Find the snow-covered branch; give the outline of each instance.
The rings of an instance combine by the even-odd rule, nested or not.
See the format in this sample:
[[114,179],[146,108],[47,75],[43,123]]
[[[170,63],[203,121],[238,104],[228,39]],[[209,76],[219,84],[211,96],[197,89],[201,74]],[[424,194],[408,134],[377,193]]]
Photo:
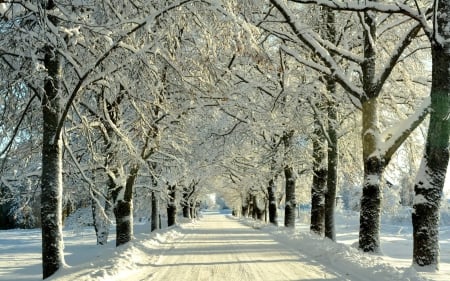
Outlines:
[[423,121],[430,112],[431,97],[426,97],[419,108],[414,112],[416,113],[410,116],[410,117],[399,122],[394,126],[384,131],[381,136],[384,143],[382,147],[382,151],[380,153],[388,164],[393,155],[409,136]]
[[356,0],[350,1],[328,0],[287,0],[290,2],[305,4],[314,4],[322,6],[331,8],[335,10],[347,11],[362,12],[374,11],[383,13],[396,14],[401,14],[411,18],[419,22],[421,26],[424,30],[428,37],[432,40],[433,38],[433,31],[431,27],[429,27],[427,20],[427,16],[419,9],[412,8],[403,2],[399,2],[385,3],[385,1],[362,1]]
[[394,68],[397,64],[402,55],[405,50],[416,36],[421,29],[421,25],[417,23],[409,30],[399,42],[396,47],[392,53],[392,55],[382,71],[381,72],[378,78],[376,78],[375,83],[377,86],[377,92],[381,91],[381,89],[387,79],[390,75]]
[[349,82],[346,76],[343,72],[341,68],[326,49],[309,33],[308,29],[300,27],[288,7],[279,0],[271,0],[271,3],[276,7],[286,20],[287,24],[291,27],[292,30],[301,41],[312,51],[317,55],[327,68],[329,68],[331,73],[330,76],[336,79],[343,88],[350,94],[358,98],[363,97],[363,91],[352,83]]

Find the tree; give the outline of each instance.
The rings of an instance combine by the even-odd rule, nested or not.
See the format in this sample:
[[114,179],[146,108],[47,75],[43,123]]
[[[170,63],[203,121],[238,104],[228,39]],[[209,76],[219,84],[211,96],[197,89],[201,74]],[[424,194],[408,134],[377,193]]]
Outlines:
[[[30,99],[30,103],[38,96],[42,103],[43,132],[42,159],[42,193],[43,243],[43,257],[44,279],[53,274],[64,262],[62,252],[62,222],[61,218],[62,192],[62,132],[68,115],[77,98],[83,93],[89,92],[89,87],[106,82],[109,75],[126,69],[123,64],[116,64],[115,57],[128,53],[130,58],[139,57],[139,51],[131,52],[129,43],[135,34],[143,30],[151,31],[143,28],[153,24],[153,19],[190,1],[187,0],[170,3],[157,11],[150,6],[140,6],[119,11],[113,8],[116,13],[114,17],[98,21],[97,17],[105,14],[101,10],[105,7],[111,8],[109,1],[106,5],[91,5],[88,9],[75,3],[62,3],[48,0],[41,2],[36,6],[30,2],[23,2],[12,4],[6,4],[2,20],[7,19],[11,25],[22,25],[26,28],[16,28],[14,33],[2,39],[6,46],[11,46],[11,51],[4,54],[2,64],[18,75],[8,82],[14,85],[22,79],[24,86],[34,91],[35,95]],[[133,169],[127,185],[131,186],[134,181],[136,174]],[[145,44],[141,50],[146,51],[149,46]],[[22,73],[30,73],[25,80]],[[150,13],[155,17],[149,17]]]
[[[63,92],[63,81],[62,56],[58,53],[57,46],[48,43],[44,48],[44,65],[48,72],[48,76],[44,85],[44,91],[42,100],[43,122],[42,168],[41,185],[41,211],[42,233],[42,254],[43,276],[44,279],[50,276],[60,268],[64,264],[62,224],[62,195],[63,191],[62,174],[62,142],[60,126],[62,111],[63,110],[61,100]],[[51,1],[43,1],[41,9],[50,13],[56,9],[55,2]],[[58,26],[58,21],[54,16],[50,16],[43,19],[46,25],[44,29],[51,28],[51,26]]]
[[[328,77],[325,77],[326,85],[326,89],[330,97],[328,99],[326,103],[327,119],[327,159],[328,163],[327,168],[327,186],[325,196],[325,237],[326,237],[334,241],[336,235],[334,221],[334,214],[336,203],[336,199],[339,157],[338,132],[338,104],[333,97],[337,95],[337,86],[336,82]],[[337,43],[337,32],[336,27],[337,23],[334,11],[329,8],[324,8],[323,13],[324,22],[326,23],[325,38],[329,41],[335,44]]]
[[[450,90],[448,83],[448,68],[450,61],[448,54],[448,41],[449,35],[446,28],[450,20],[449,13],[450,9],[447,1],[434,1],[434,7],[427,9],[419,6],[416,1],[416,10],[404,4],[397,3],[393,5],[379,5],[375,2],[354,5],[350,10],[357,11],[371,10],[393,14],[402,14],[417,21],[417,25],[423,29],[431,43],[432,75],[430,114],[430,120],[425,147],[424,155],[414,188],[415,192],[413,219],[413,236],[414,240],[413,259],[413,264],[422,270],[426,268],[437,269],[439,261],[438,226],[439,218],[438,214],[449,156],[448,146],[450,130],[449,131],[448,109],[449,99],[448,94]],[[329,3],[321,3],[336,9],[349,10],[346,6],[331,0]],[[433,26],[429,26],[427,20],[430,10]],[[317,2],[315,1],[297,1],[301,2]]]
[[313,176],[311,192],[311,220],[310,227],[311,231],[321,236],[323,236],[325,232],[325,199],[327,180],[327,161],[325,147],[326,146],[324,134],[321,127],[321,122],[322,116],[317,115],[323,110],[323,105],[319,103],[324,98],[318,98],[317,104],[312,106],[318,109],[314,115],[314,131],[312,139],[313,145]]
[[[362,11],[359,18],[362,25],[362,58],[321,38],[309,29],[302,26],[288,6],[277,0],[270,1],[282,15],[298,40],[308,48],[317,54],[320,63],[311,62],[304,59],[291,49],[285,48],[286,52],[290,54],[300,62],[328,76],[336,81],[350,94],[353,103],[362,110],[362,127],[364,174],[363,192],[361,200],[361,209],[359,247],[364,251],[371,252],[379,252],[379,237],[382,175],[393,154],[410,134],[421,122],[427,114],[426,106],[419,108],[417,116],[413,116],[404,122],[408,126],[402,126],[403,130],[396,134],[391,134],[388,129],[385,133],[380,133],[378,99],[385,84],[404,52],[421,29],[420,24],[407,22],[406,33],[400,37],[399,43],[390,54],[384,67],[377,74],[377,26],[376,15],[372,12]],[[330,52],[336,54],[345,59],[351,64],[356,64],[360,69],[360,77],[361,85],[351,82],[337,61],[330,56]],[[309,3],[313,2],[333,9],[335,3],[330,4],[319,1],[305,1],[300,0],[287,2]],[[338,4],[339,7],[346,6]]]
[[413,264],[420,268],[429,267],[433,270],[438,269],[439,261],[439,212],[446,172],[449,160],[450,121],[448,117],[450,105],[450,84],[448,78],[450,74],[450,34],[447,29],[450,22],[450,4],[446,1],[436,1],[433,15],[434,23],[433,34],[429,38],[431,42],[432,66],[432,77],[430,115],[430,121],[425,146],[424,154],[414,188],[415,194],[412,217],[413,221]]

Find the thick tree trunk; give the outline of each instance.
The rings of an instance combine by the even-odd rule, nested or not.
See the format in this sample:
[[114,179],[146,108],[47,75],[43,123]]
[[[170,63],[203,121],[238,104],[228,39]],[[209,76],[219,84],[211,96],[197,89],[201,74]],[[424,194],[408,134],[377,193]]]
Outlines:
[[440,40],[439,42],[432,42],[432,77],[430,122],[428,130],[424,154],[416,184],[412,218],[413,222],[413,265],[419,270],[437,270],[439,266],[439,212],[445,177],[449,160],[449,146],[450,122],[449,118],[450,98],[450,34],[447,29],[450,22],[450,3],[446,1],[438,1],[437,28]]
[[362,105],[362,131],[363,153],[364,169],[363,190],[361,200],[360,222],[359,243],[359,248],[366,252],[379,252],[380,248],[380,237],[381,199],[382,195],[381,190],[382,177],[386,163],[384,159],[385,155],[380,155],[380,135],[378,113],[378,94],[377,85],[374,84],[376,75],[376,52],[375,48],[376,38],[376,20],[375,15],[371,12],[364,12],[364,22],[367,26],[364,32],[364,63],[362,64],[363,80],[363,88],[366,95],[361,99]]
[[156,191],[152,191],[151,196],[152,203],[151,218],[151,231],[154,231],[160,228],[160,224],[159,219],[160,221],[159,197],[159,193]]
[[285,181],[285,197],[286,195],[285,204],[285,218],[284,223],[285,227],[293,228],[295,227],[296,211],[297,205],[296,201],[295,186],[296,180],[293,167],[289,165],[284,167]]
[[115,204],[114,209],[114,213],[116,220],[116,246],[119,246],[131,241],[133,233],[132,214],[132,201],[118,200]]
[[361,199],[359,243],[359,248],[366,252],[379,252],[380,248],[380,239],[379,235],[380,231],[381,207],[382,194],[381,189],[382,177],[386,164],[384,160],[377,152],[379,148],[379,137],[377,103],[377,98],[367,99],[363,104],[363,108],[362,112],[363,116],[363,149],[364,171],[363,191]]
[[177,211],[176,204],[176,186],[174,185],[168,187],[169,189],[169,194],[167,210],[168,222],[168,226],[171,226],[176,224],[176,215]]
[[359,248],[366,252],[379,252],[380,248],[380,241],[379,236],[380,230],[381,208],[381,202],[382,196],[380,184],[385,165],[381,159],[377,157],[372,157],[365,161],[365,173],[363,191],[361,199],[360,222],[359,244]]
[[276,189],[275,183],[275,179],[271,178],[269,181],[268,188],[268,205],[269,217],[269,221],[271,224],[278,225],[277,202],[276,197],[276,193],[275,189]]
[[[42,160],[41,193],[41,211],[42,233],[42,253],[43,275],[44,279],[50,276],[58,270],[64,263],[63,246],[62,223],[62,150],[61,141],[58,140],[56,144],[51,144],[55,139],[55,135],[48,131],[47,125],[44,125],[44,136]],[[48,112],[43,115],[45,120]]]
[[[134,184],[136,180],[139,169],[139,165],[134,165],[131,169],[126,182],[125,187],[121,187],[116,190],[113,194],[114,204],[114,213],[116,220],[116,246],[122,245],[132,240],[133,236],[133,192]],[[119,197],[122,188],[125,188],[124,192],[122,197]]]
[[183,213],[183,217],[186,218],[191,218],[190,206],[188,205],[183,205],[182,211]]
[[[45,47],[44,65],[48,71],[48,77],[45,82],[44,88],[45,92],[42,99],[43,125],[42,160],[41,191],[41,211],[42,233],[42,255],[43,277],[45,279],[55,273],[64,263],[62,225],[62,193],[63,189],[62,176],[62,145],[61,136],[57,128],[60,121],[62,107],[61,106],[61,90],[62,68],[61,58],[57,51],[52,47]],[[50,10],[54,8],[53,2],[49,2],[43,1],[44,9]]]

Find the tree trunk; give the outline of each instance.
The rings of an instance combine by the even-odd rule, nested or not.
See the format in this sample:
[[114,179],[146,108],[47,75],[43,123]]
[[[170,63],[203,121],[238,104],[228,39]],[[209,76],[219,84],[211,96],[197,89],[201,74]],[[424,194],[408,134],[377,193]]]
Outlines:
[[159,203],[159,193],[156,191],[152,191],[151,196],[152,203],[151,224],[151,231],[154,231],[160,228],[159,225],[160,225],[159,220],[160,220]]
[[196,210],[196,207],[195,207],[197,203],[196,203],[194,199],[190,205],[189,203],[189,212],[191,216],[192,219],[196,219],[197,217],[196,213],[198,213],[194,210]]
[[295,185],[296,180],[293,167],[288,165],[284,167],[285,181],[285,197],[286,195],[285,204],[286,202],[285,209],[285,219],[284,223],[285,227],[295,228],[296,210],[297,206],[296,202]]
[[313,140],[313,177],[311,193],[311,216],[310,231],[323,237],[325,229],[325,190],[327,182],[326,155],[324,148],[324,142],[323,133],[320,128],[319,116],[315,116],[315,128],[314,133],[315,137]]
[[[327,175],[327,186],[325,196],[325,237],[335,241],[336,237],[335,230],[335,216],[336,196],[337,184],[338,158],[338,151],[337,122],[337,111],[336,104],[329,100],[328,111],[328,147],[327,156],[328,160]],[[330,81],[328,84],[329,88],[328,93],[335,93],[335,83]]]
[[362,106],[362,131],[363,153],[364,170],[363,189],[361,200],[360,222],[359,243],[359,248],[365,252],[379,252],[380,248],[380,239],[379,234],[380,230],[381,204],[381,199],[382,195],[381,190],[382,177],[386,163],[384,159],[385,155],[380,155],[380,135],[378,115],[378,94],[377,85],[374,84],[376,75],[376,52],[375,48],[376,36],[376,22],[375,15],[371,12],[364,12],[364,22],[367,26],[364,32],[364,63],[362,64],[363,82],[363,88],[365,95],[361,100]]
[[183,187],[182,200],[182,209],[183,217],[186,218],[191,218],[190,213],[190,209],[189,198],[190,192],[189,187],[185,187],[184,189]]
[[176,186],[174,185],[168,187],[169,189],[169,194],[167,211],[168,221],[168,225],[169,227],[176,224],[176,215],[177,211],[176,204]]
[[311,219],[310,230],[314,233],[318,235],[323,236],[325,231],[325,189],[326,185],[327,169],[321,168],[314,172],[313,177],[312,189],[311,194]]
[[94,197],[91,201],[92,207],[93,220],[97,241],[97,245],[106,245],[108,240],[109,234],[110,220],[109,215],[112,209],[111,202],[112,198],[106,198],[105,203],[105,207],[100,206],[100,201],[101,199],[97,197],[96,200]]
[[[134,185],[139,169],[139,165],[134,165],[131,169],[125,185],[125,187],[120,187],[113,193],[114,205],[114,213],[116,220],[116,246],[122,245],[132,240],[133,234],[133,191]],[[125,188],[124,192],[122,197],[119,197],[119,192],[120,194],[122,188]]]
[[[264,217],[264,212],[265,208],[266,207],[260,208],[260,201],[256,195],[253,197],[253,201],[254,211],[255,217],[254,218],[258,220],[263,221]],[[265,204],[263,205],[265,206]]]
[[[327,127],[328,137],[328,142],[327,159],[328,163],[327,172],[327,185],[325,195],[325,237],[335,241],[335,220],[334,220],[336,201],[337,180],[338,160],[338,143],[337,130],[338,126],[337,113],[337,105],[333,99],[337,93],[335,80],[328,77],[326,79],[326,85],[328,94],[331,98],[327,101],[328,129]],[[336,44],[337,38],[335,12],[330,8],[324,8],[324,20],[326,24],[326,38],[327,40]]]
[[133,233],[132,216],[132,201],[118,200],[115,204],[114,209],[114,213],[116,220],[116,246],[119,246],[131,241]]
[[380,248],[380,241],[379,237],[380,229],[381,207],[381,201],[382,197],[381,188],[382,177],[386,163],[377,152],[379,147],[379,137],[377,105],[377,98],[367,99],[363,104],[363,108],[362,112],[363,116],[363,149],[364,173],[363,190],[361,200],[359,243],[359,248],[366,252],[379,252]]
[[[56,272],[64,263],[62,225],[62,193],[63,189],[62,176],[62,145],[61,136],[57,129],[60,121],[62,107],[61,104],[61,94],[62,64],[60,55],[53,47],[45,46],[44,64],[48,72],[48,77],[45,82],[42,101],[43,123],[42,164],[41,187],[41,211],[42,233],[42,255],[43,279],[47,278]],[[53,2],[48,2],[44,1],[44,9],[50,10],[54,8]],[[52,23],[57,26],[56,22]]]
[[295,228],[295,224],[297,204],[295,191],[296,177],[294,170],[291,164],[292,160],[290,155],[290,151],[292,146],[292,142],[294,134],[294,130],[293,130],[283,132],[282,140],[284,144],[285,150],[284,160],[286,163],[284,167],[285,183],[285,218],[284,223],[285,227]]
[[242,206],[242,211],[241,213],[242,217],[248,217],[249,206],[245,203],[247,202],[244,202],[245,205]]
[[437,29],[441,42],[432,42],[432,77],[430,122],[427,135],[424,154],[415,186],[414,210],[412,215],[413,225],[413,265],[419,270],[437,270],[439,266],[439,212],[445,177],[449,160],[449,145],[450,123],[449,117],[450,99],[450,48],[448,26],[450,22],[450,3],[446,1],[438,1]]
[[252,195],[251,198],[252,198],[251,201],[250,207],[251,205],[252,218],[256,220],[257,218],[257,210],[258,208],[256,200],[256,196],[254,195]]
[[380,248],[380,242],[379,238],[380,230],[381,208],[381,202],[382,196],[380,184],[384,168],[384,162],[378,157],[372,157],[365,161],[365,173],[363,190],[361,200],[359,243],[359,248],[366,252],[379,252]]
[[269,221],[271,224],[278,225],[277,219],[278,220],[277,208],[276,191],[275,180],[276,179],[272,178],[269,180],[268,189],[268,203],[269,217]]
[[182,211],[183,213],[183,217],[186,218],[191,218],[190,210],[190,206],[188,205],[183,205]]

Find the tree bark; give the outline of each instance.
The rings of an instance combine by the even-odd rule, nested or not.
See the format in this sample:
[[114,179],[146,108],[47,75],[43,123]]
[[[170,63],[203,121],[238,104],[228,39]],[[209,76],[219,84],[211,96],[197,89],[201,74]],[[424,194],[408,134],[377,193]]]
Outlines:
[[445,177],[449,160],[449,145],[450,123],[449,119],[450,97],[450,34],[447,29],[450,22],[450,3],[446,1],[437,1],[437,29],[440,40],[432,41],[432,77],[430,121],[426,141],[424,154],[414,190],[415,194],[412,217],[413,223],[413,265],[419,270],[437,270],[439,266],[439,212]]
[[315,126],[313,144],[313,178],[311,192],[311,216],[310,231],[318,235],[323,236],[325,231],[325,192],[327,181],[326,156],[327,156],[324,150],[324,132],[320,128],[319,116],[315,115]]
[[196,201],[194,200],[192,200],[189,207],[190,217],[190,218],[195,219],[197,218],[196,213]]
[[183,213],[183,217],[186,218],[191,218],[190,211],[190,206],[188,205],[183,205],[182,211]]
[[[139,165],[134,165],[131,169],[126,182],[125,187],[118,187],[113,194],[114,204],[114,213],[116,220],[116,246],[122,245],[132,240],[133,236],[133,194],[134,184],[136,180],[139,169]],[[119,197],[119,194],[123,188],[125,188],[124,192],[122,197]]]
[[317,235],[324,236],[325,228],[325,190],[327,173],[326,169],[322,168],[314,171],[311,195],[311,217],[310,230]]
[[268,199],[269,221],[271,224],[278,225],[277,203],[276,196],[276,191],[275,180],[276,179],[272,178],[269,180],[268,189]]
[[167,211],[168,221],[168,225],[169,227],[176,224],[176,215],[177,211],[176,204],[176,186],[174,185],[169,185],[168,190],[169,188],[169,194]]
[[335,213],[336,199],[338,163],[339,162],[338,151],[338,142],[336,126],[337,126],[337,118],[336,105],[333,103],[331,103],[328,108],[328,137],[329,135],[327,158],[328,158],[327,177],[327,187],[325,195],[325,237],[326,237],[334,241],[336,240],[335,225]]
[[362,111],[363,117],[363,149],[364,173],[363,190],[361,200],[359,243],[359,248],[366,252],[379,252],[380,248],[379,231],[380,233],[381,201],[382,197],[381,188],[382,177],[386,164],[384,160],[377,152],[379,145],[378,112],[378,105],[376,97],[364,102]]
[[[333,98],[337,95],[336,86],[336,81],[326,76],[326,85],[328,94],[330,97],[327,103],[328,124],[327,129],[328,136],[327,143],[328,147],[327,154],[327,160],[328,164],[327,171],[327,185],[325,195],[325,218],[324,222],[325,226],[324,232],[326,237],[334,241],[336,240],[335,227],[335,214],[336,198],[337,182],[338,160],[338,137],[337,130],[338,126],[337,105]],[[335,13],[331,8],[323,7],[324,19],[326,26],[326,38],[327,40],[336,44],[337,39],[336,22]]]
[[[42,254],[43,280],[54,274],[64,263],[62,225],[62,193],[63,189],[62,176],[62,142],[60,132],[58,135],[58,125],[60,121],[62,109],[61,103],[62,87],[62,66],[61,57],[57,51],[51,45],[44,48],[44,64],[48,72],[48,77],[45,82],[44,87],[44,92],[42,100],[43,124],[42,163],[41,188],[41,211],[42,233]],[[44,9],[50,10],[55,7],[53,1],[43,1]],[[50,19],[56,25],[57,27],[56,19]]]
[[191,218],[190,215],[190,206],[189,202],[190,192],[190,186],[183,188],[182,198],[181,203],[182,201],[182,209],[183,217],[186,218]]
[[364,32],[364,61],[362,65],[363,81],[363,87],[365,95],[361,100],[362,104],[362,131],[363,153],[364,169],[363,190],[361,200],[360,222],[359,243],[359,248],[365,252],[379,252],[380,248],[379,233],[380,229],[381,205],[381,189],[382,175],[386,164],[383,156],[379,154],[380,141],[380,135],[378,113],[378,97],[379,91],[374,83],[376,71],[376,52],[374,43],[376,42],[376,22],[375,15],[371,12],[364,12],[364,22],[367,26]]
[[292,162],[290,154],[290,151],[292,147],[292,143],[294,134],[294,130],[286,131],[283,133],[282,140],[284,144],[285,150],[285,161],[286,163],[284,167],[285,183],[285,218],[284,223],[285,227],[295,228],[296,211],[297,207],[295,188],[296,188],[296,176],[293,168],[291,162]]
[[114,213],[116,220],[116,245],[117,247],[131,241],[133,233],[132,216],[132,201],[118,200],[115,204],[114,209]]
[[296,212],[297,206],[296,202],[295,185],[296,180],[294,172],[293,167],[287,164],[284,169],[285,179],[285,197],[286,195],[285,204],[286,202],[285,209],[285,218],[284,223],[285,227],[294,228],[295,226]]
[[105,204],[104,208],[99,205],[101,198],[92,198],[91,202],[92,206],[93,222],[97,240],[97,245],[106,245],[108,240],[109,234],[110,220],[109,216],[112,210],[112,206],[111,202],[112,198],[110,197],[105,199]]
[[159,193],[156,191],[152,191],[151,196],[152,204],[151,223],[151,231],[154,231],[160,228],[159,226],[160,224],[159,219],[160,221],[159,202]]

